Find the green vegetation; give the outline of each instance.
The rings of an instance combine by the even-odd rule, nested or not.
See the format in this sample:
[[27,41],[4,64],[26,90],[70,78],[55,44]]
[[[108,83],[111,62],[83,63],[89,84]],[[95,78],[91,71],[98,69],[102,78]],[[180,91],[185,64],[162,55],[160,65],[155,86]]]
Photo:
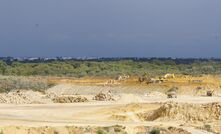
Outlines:
[[103,130],[101,129],[99,129],[97,133],[98,134],[104,134]]
[[29,89],[31,90],[44,92],[45,90],[46,89],[47,89],[53,85],[49,84],[48,83],[46,80],[44,80],[37,78],[30,78],[9,76],[1,76],[0,79],[0,93],[4,92],[8,92],[12,90],[20,89],[29,90]]
[[150,131],[150,134],[160,134],[160,130],[158,129],[154,129]]
[[207,124],[205,124],[204,127],[205,130],[209,132],[211,131],[211,125]]
[[138,76],[146,73],[149,75],[159,75],[167,73],[184,74],[194,75],[211,74],[221,74],[221,61],[215,61],[211,60],[207,61],[196,61],[189,63],[184,63],[176,62],[173,60],[163,60],[141,61],[126,60],[114,61],[76,61],[72,60],[70,61],[57,61],[45,62],[33,63],[25,62],[27,63],[17,62],[13,62],[7,65],[4,61],[0,61],[0,74],[3,75],[31,76],[64,76],[73,77],[96,76],[108,76],[112,77],[121,74],[125,74]]

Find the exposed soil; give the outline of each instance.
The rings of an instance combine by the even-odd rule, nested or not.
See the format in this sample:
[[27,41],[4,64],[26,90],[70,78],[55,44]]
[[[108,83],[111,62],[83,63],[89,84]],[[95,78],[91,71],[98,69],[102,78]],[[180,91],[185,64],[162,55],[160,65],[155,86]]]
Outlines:
[[[73,80],[69,79],[62,80],[62,78],[52,79],[57,84],[44,92],[25,90],[18,90],[0,94],[0,131],[4,134],[29,134],[27,133],[36,134],[79,134],[87,133],[96,134],[99,132],[105,133],[134,134],[145,134],[154,131],[159,131],[163,134],[200,134],[221,133],[221,85],[221,77],[215,76],[205,76],[201,77],[181,77],[169,80],[164,83],[147,85],[138,83],[133,79],[126,80],[113,85],[103,85],[107,80],[98,79],[97,83],[95,79],[79,80]],[[167,98],[167,91],[174,86],[179,88],[177,98]],[[215,89],[214,96],[206,96],[206,91]],[[194,83],[192,80],[203,80],[203,82]]]

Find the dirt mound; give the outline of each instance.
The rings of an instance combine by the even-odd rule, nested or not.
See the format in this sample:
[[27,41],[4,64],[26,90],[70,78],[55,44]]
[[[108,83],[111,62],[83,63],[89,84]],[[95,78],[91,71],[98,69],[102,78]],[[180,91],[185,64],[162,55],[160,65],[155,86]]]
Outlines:
[[31,90],[15,90],[17,91],[12,91],[8,93],[1,93],[0,96],[0,103],[18,104],[24,104],[41,103],[45,103],[49,100],[42,99],[42,94],[40,92],[36,92]]
[[174,120],[193,121],[204,121],[221,120],[221,103],[217,103],[201,104],[187,104],[179,103],[170,102],[166,103],[162,106],[156,110],[150,112],[138,114],[139,118],[143,120],[154,121],[152,120],[170,119]]
[[98,93],[97,95],[95,95],[93,99],[99,101],[113,101],[116,99],[114,99],[112,94],[110,93],[112,92],[107,92],[106,94],[102,92]]
[[86,97],[80,96],[61,96],[59,97],[55,97],[53,100],[54,103],[75,103],[84,102],[88,102],[88,99]]

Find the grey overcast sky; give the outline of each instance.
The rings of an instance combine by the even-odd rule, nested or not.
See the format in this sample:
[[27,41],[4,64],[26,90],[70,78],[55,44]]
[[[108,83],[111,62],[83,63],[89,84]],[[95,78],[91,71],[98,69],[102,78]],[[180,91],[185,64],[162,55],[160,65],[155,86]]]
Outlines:
[[221,58],[221,0],[0,0],[0,56],[38,56],[42,57],[63,56],[70,56],[75,57],[82,56],[117,57],[115,56],[130,57],[136,56],[141,57],[216,57]]

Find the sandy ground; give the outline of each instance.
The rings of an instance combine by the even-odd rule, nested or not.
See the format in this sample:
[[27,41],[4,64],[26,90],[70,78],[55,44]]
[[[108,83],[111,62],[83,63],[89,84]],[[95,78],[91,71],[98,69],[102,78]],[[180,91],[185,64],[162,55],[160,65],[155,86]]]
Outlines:
[[[204,134],[221,133],[221,101],[220,90],[217,89],[214,97],[208,97],[201,95],[195,95],[193,90],[197,85],[174,83],[174,85],[181,85],[178,97],[176,98],[168,99],[165,93],[165,89],[170,86],[164,84],[160,85],[141,85],[116,85],[112,86],[92,85],[85,85],[73,83],[65,83],[65,81],[49,89],[44,93],[28,91],[15,92],[4,94],[0,94],[0,133],[7,134],[24,134],[29,133],[38,134],[65,134],[92,133],[97,134],[100,130],[104,133],[125,133],[132,134],[136,133],[143,134],[148,133],[155,128],[160,129],[162,133],[176,134],[180,133],[187,134]],[[88,99],[88,102],[72,103],[53,103],[53,98],[59,96],[82,96]],[[107,93],[110,90],[113,96],[113,100],[98,101],[93,99],[95,95],[101,92]],[[169,105],[167,113],[156,113],[160,110]],[[201,116],[208,116],[208,118],[201,118],[200,112],[209,113]],[[148,120],[150,115],[153,115],[154,120]],[[206,107],[211,105],[211,109],[205,110],[205,105]],[[212,128],[205,128],[206,125]]]
[[[221,101],[221,99],[217,97],[209,98],[201,97],[179,96],[183,99],[176,99],[172,100],[168,99],[163,99],[151,97],[149,98],[147,97],[142,103],[134,101],[133,103],[119,102],[89,102],[85,103],[63,104],[24,104],[26,105],[2,104],[0,106],[0,126],[26,126],[33,127],[54,126],[89,126],[87,125],[101,127],[118,125],[127,126],[128,128],[132,128],[138,126],[154,126],[169,127],[171,126],[181,128],[195,134],[208,133],[202,130],[196,129],[194,127],[187,125],[181,127],[182,123],[174,121],[141,121],[135,114],[145,111],[145,112],[153,110],[158,108],[162,105],[158,102],[174,101],[179,102],[198,103],[202,102],[204,103]],[[133,132],[127,132],[130,133],[135,133]]]

